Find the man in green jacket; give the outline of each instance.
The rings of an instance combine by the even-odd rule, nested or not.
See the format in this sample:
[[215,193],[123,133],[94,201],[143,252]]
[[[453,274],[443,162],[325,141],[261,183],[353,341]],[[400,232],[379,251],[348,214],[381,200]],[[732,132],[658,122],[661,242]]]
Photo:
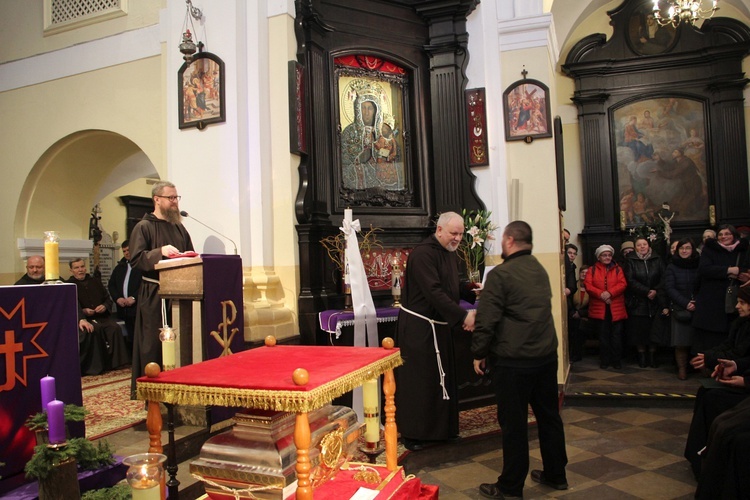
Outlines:
[[557,382],[558,357],[557,352],[558,343],[551,311],[551,291],[549,276],[536,258],[532,256],[532,229],[525,221],[514,221],[506,226],[502,237],[503,263],[489,272],[479,303],[472,340],[472,350],[475,371],[480,375],[489,372],[498,404],[498,420],[502,430],[503,444],[503,469],[496,483],[484,483],[479,488],[483,497],[496,499],[522,497],[524,484],[529,467],[528,428],[527,424],[529,403],[536,417],[544,470],[532,470],[532,480],[559,490],[568,489],[565,468],[567,461],[563,424],[559,412]]

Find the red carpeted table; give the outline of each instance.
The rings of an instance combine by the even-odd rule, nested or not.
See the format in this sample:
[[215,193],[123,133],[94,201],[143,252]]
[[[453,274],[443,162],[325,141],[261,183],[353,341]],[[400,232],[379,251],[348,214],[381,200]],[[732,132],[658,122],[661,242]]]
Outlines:
[[[383,390],[385,394],[385,443],[387,468],[392,471],[397,469],[397,434],[394,403],[395,385],[393,369],[403,363],[399,349],[352,347],[316,346],[273,346],[258,348],[159,373],[152,377],[140,377],[137,382],[137,398],[149,401],[147,425],[151,441],[149,451],[161,452],[161,415],[157,403],[167,403],[170,435],[169,479],[170,498],[178,498],[177,466],[174,456],[172,405],[216,405],[292,412],[296,413],[294,440],[297,451],[296,469],[298,481],[297,499],[312,499],[309,455],[310,431],[307,413],[324,405],[367,381],[384,373]],[[296,377],[292,374],[301,367],[308,376]]]

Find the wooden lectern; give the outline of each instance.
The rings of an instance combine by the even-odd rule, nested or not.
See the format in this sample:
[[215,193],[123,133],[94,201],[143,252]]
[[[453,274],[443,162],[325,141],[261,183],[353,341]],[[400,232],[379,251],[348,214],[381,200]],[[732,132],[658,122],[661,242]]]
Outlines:
[[155,265],[155,269],[159,271],[159,294],[162,299],[172,300],[172,328],[177,329],[176,354],[175,358],[177,367],[184,366],[203,361],[203,340],[201,320],[200,303],[204,296],[203,275],[203,259],[199,256],[163,260]]

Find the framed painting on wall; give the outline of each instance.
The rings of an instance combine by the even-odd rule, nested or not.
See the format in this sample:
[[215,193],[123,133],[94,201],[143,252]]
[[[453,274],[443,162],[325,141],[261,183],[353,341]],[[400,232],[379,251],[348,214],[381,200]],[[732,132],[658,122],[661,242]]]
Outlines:
[[405,102],[408,91],[408,76],[404,69],[386,60],[371,56],[355,55],[335,59],[335,80],[338,98],[337,109],[339,140],[339,203],[341,207],[356,206],[410,207],[413,203],[412,179],[410,173],[410,157],[407,141],[409,126],[409,118]]
[[224,85],[225,79],[224,62],[216,55],[206,52],[200,52],[195,55],[190,63],[184,63],[178,71],[179,129],[195,127],[201,130],[208,124],[226,122],[225,86]]
[[550,115],[549,90],[545,84],[537,80],[524,78],[511,84],[503,94],[503,99],[506,141],[523,140],[530,143],[534,138],[541,138],[552,137],[552,124]]
[[683,97],[663,97],[632,101],[610,112],[610,130],[620,207],[620,220],[627,226],[636,226],[655,222],[660,209],[666,203],[674,214],[673,222],[704,221],[708,219],[707,151],[705,139],[708,135],[705,105],[702,101]]

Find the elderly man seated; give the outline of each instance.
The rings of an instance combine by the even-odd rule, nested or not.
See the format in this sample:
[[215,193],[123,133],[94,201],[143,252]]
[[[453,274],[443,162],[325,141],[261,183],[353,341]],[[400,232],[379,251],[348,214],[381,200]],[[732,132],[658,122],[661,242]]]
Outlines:
[[82,375],[93,375],[129,364],[130,357],[127,351],[120,326],[111,317],[112,300],[100,280],[86,273],[86,262],[82,259],[74,259],[69,264],[72,275],[68,282],[76,284],[79,304],[79,347]]
[[26,272],[19,280],[15,282],[15,285],[35,285],[42,284],[45,280],[45,266],[44,257],[37,255],[27,257]]

